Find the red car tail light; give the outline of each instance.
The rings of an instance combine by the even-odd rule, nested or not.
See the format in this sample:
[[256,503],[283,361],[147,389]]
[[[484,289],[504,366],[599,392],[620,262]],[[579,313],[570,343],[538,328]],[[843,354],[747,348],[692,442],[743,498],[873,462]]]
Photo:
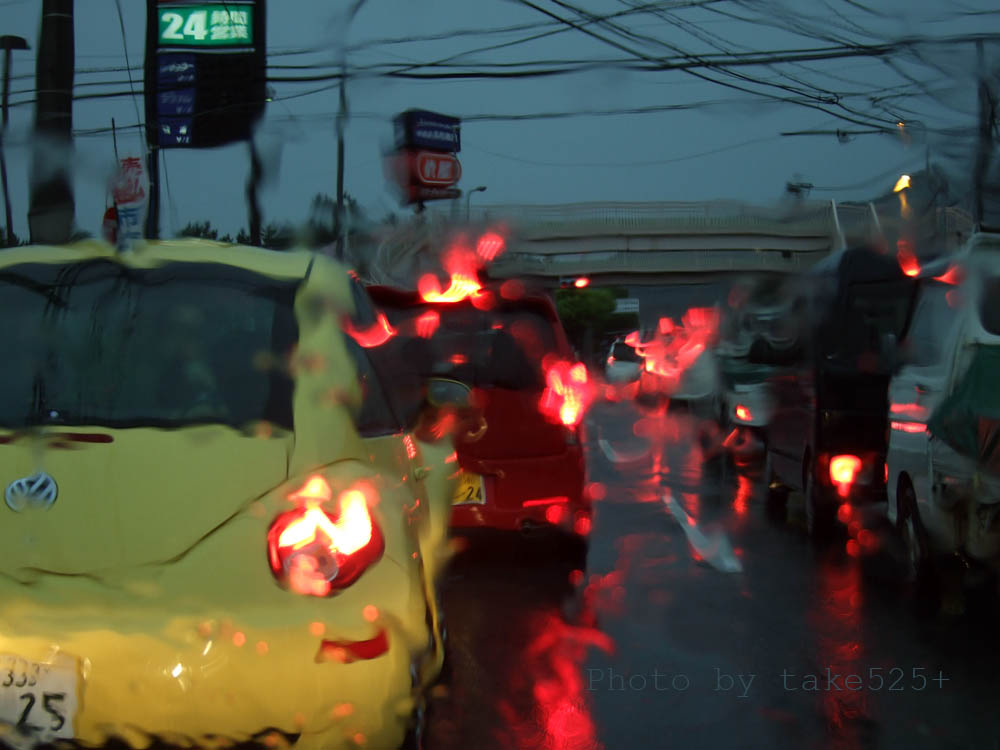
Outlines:
[[831,458],[829,466],[829,475],[831,480],[838,488],[838,492],[842,497],[846,497],[851,487],[861,470],[862,462],[859,456],[849,455],[838,455]]
[[322,597],[332,595],[349,586],[369,567],[380,558],[384,550],[384,539],[370,512],[365,489],[356,487],[343,492],[336,500],[333,512],[322,506],[330,500],[332,493],[325,479],[317,475],[310,478],[303,489],[291,496],[290,500],[301,503],[298,508],[281,514],[273,522],[267,537],[269,563],[273,574],[281,585],[301,594]]
[[753,417],[750,410],[745,406],[739,403],[735,408],[735,414],[737,418],[743,421],[751,421]]

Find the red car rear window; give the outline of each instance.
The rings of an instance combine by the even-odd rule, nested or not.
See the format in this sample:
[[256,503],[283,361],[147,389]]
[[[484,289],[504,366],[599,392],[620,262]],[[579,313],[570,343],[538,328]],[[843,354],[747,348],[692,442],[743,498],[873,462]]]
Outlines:
[[[449,304],[390,309],[384,308],[391,323],[405,339],[422,341],[422,347],[409,349],[411,362],[415,356],[423,375],[447,375],[479,388],[538,389],[545,387],[541,361],[547,353],[562,353],[555,325],[540,310],[522,309],[479,310],[469,304]],[[432,308],[439,314],[439,323],[429,338],[422,338],[418,331],[418,319]]]

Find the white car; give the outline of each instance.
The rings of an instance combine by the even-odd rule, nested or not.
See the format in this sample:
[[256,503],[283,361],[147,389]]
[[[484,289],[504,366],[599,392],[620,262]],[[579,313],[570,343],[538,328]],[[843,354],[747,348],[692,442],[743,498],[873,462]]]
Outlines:
[[605,375],[608,383],[619,385],[634,382],[638,380],[642,371],[643,361],[632,346],[625,344],[625,337],[619,337],[614,340],[609,348],[605,368]]
[[[921,575],[933,554],[956,552],[1000,570],[1000,472],[986,468],[997,414],[991,414],[995,364],[1000,377],[1000,234],[979,233],[944,267],[925,272],[906,343],[906,363],[890,382],[890,435],[886,466],[889,520],[899,528],[907,545],[911,575]],[[965,434],[965,450],[956,450],[957,438]]]

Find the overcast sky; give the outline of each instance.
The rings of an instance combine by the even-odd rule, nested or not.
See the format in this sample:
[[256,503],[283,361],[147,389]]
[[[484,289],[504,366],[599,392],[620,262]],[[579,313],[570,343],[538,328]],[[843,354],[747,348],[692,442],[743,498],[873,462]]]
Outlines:
[[[462,117],[462,189],[485,185],[489,191],[473,196],[475,204],[738,199],[764,204],[779,200],[789,179],[814,183],[813,198],[862,199],[885,191],[901,171],[922,168],[929,143],[931,160],[947,160],[954,171],[970,153],[976,108],[974,45],[918,45],[883,59],[850,57],[774,67],[737,67],[743,81],[709,69],[697,72],[758,92],[751,95],[677,70],[629,72],[615,66],[550,78],[421,81],[359,75],[347,85],[352,117],[347,128],[346,187],[376,219],[399,207],[382,173],[381,152],[391,139],[391,116],[414,106]],[[346,42],[350,66],[426,63],[451,57],[469,71],[480,63],[623,60],[629,54],[604,40],[612,40],[652,57],[672,56],[668,44],[692,54],[814,49],[838,44],[816,34],[867,44],[917,37],[939,39],[963,34],[1000,33],[1000,15],[993,0],[869,0],[868,7],[852,0],[678,0],[657,4],[669,14],[634,13],[615,20],[635,33],[660,40],[660,44],[619,36],[597,24],[586,26],[604,41],[559,24],[539,10],[513,0],[367,0],[348,29],[343,14],[344,0],[270,0],[268,10],[270,65],[335,65]],[[303,220],[315,192],[335,193],[337,84],[272,83],[276,96],[257,135],[271,178],[263,194],[265,220]],[[228,233],[246,225],[247,146],[242,144],[211,150],[170,150],[164,157],[161,230],[167,237],[191,220],[209,220]],[[27,235],[29,141],[33,112],[33,79],[41,0],[0,0],[0,33],[25,36],[33,51],[15,53],[7,153],[16,232]],[[130,89],[125,70],[81,72],[125,67],[125,52],[115,0],[76,0],[77,94]],[[76,213],[79,228],[97,233],[107,200],[105,182],[114,161],[111,135],[79,133],[74,146]],[[761,92],[783,97],[817,96],[817,87],[863,115],[864,122],[890,123],[897,114],[931,132],[907,147],[893,135],[859,135],[842,144],[833,136],[781,137],[781,131],[867,129],[813,108],[762,98]],[[75,131],[136,124],[145,110],[141,99],[128,97],[77,101],[73,110]],[[122,0],[127,48],[137,90],[142,88],[145,2]],[[695,107],[655,112],[521,120],[472,118],[647,108],[681,104]],[[580,0],[571,4],[597,14],[615,13],[646,0]],[[122,156],[142,153],[138,129],[118,133]],[[560,0],[532,0],[537,7],[582,23]],[[478,52],[469,52],[562,28],[566,30],[536,40]],[[442,39],[394,44],[365,42],[436,34]],[[538,24],[532,28],[476,35],[452,32]],[[271,76],[332,72],[334,67],[310,71],[271,68]],[[812,27],[809,36],[776,26]],[[848,113],[834,103],[821,105],[831,112]],[[762,87],[762,80],[792,88]]]

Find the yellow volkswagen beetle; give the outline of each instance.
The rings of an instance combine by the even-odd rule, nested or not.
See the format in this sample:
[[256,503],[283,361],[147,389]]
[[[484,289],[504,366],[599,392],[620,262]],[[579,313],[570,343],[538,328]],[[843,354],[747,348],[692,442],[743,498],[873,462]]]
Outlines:
[[122,255],[100,242],[0,251],[0,487],[0,744],[16,748],[66,740],[93,747],[119,740],[139,749],[155,743],[220,748],[237,742],[301,748],[394,748],[404,742],[443,657],[434,579],[446,559],[446,527],[456,480],[450,441],[434,442],[406,429],[415,422],[417,384],[390,384],[367,353],[393,333],[385,321],[364,310],[364,293],[341,266],[325,257],[305,252],[281,253],[198,240],[151,242]]

